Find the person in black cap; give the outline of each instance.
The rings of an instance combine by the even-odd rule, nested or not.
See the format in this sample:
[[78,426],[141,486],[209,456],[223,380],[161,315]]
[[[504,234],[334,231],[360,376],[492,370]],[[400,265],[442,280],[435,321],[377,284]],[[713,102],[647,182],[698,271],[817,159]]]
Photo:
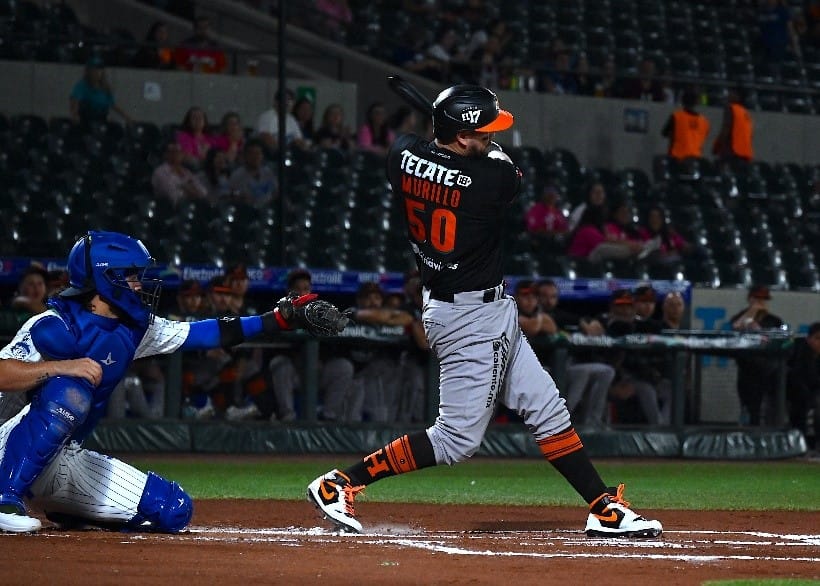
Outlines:
[[[778,383],[778,365],[776,360],[761,360],[759,356],[745,356],[735,358],[737,366],[737,392],[744,412],[741,419],[742,423],[747,417],[749,425],[758,425],[762,423],[762,405],[765,397],[772,398],[772,394]],[[772,294],[765,285],[754,285],[748,290],[748,306],[730,318],[732,329],[739,332],[758,332],[762,330],[780,329],[784,323],[782,319],[769,311],[768,306]]]
[[636,323],[635,330],[639,333],[660,333],[663,324],[655,318],[655,314],[657,305],[657,292],[651,285],[646,284],[636,287],[633,293]]

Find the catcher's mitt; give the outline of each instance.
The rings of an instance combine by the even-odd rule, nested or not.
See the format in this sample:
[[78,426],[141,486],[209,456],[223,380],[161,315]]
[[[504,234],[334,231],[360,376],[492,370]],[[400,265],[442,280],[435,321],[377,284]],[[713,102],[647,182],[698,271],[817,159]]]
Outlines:
[[348,317],[341,312],[332,304],[323,300],[318,300],[316,294],[310,294],[299,296],[294,293],[289,293],[286,297],[282,298],[277,304],[276,310],[290,328],[302,328],[315,336],[329,336],[336,335],[342,332],[349,321]]

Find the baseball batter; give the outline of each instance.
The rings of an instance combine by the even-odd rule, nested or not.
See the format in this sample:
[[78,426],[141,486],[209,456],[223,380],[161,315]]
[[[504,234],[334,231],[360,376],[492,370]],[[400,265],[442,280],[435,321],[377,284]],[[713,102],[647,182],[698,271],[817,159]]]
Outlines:
[[[154,260],[140,241],[115,232],[92,231],[76,242],[68,257],[69,288],[50,301],[48,310],[29,319],[0,354],[0,413],[8,413],[2,405],[16,405],[19,410],[0,426],[0,532],[28,533],[40,529],[40,520],[27,514],[26,499],[43,509],[48,519],[65,525],[88,524],[111,528],[161,532],[179,532],[189,523],[193,510],[191,498],[179,485],[151,472],[146,474],[121,461],[83,448],[82,443],[105,413],[109,397],[135,358],[186,350],[233,346],[252,336],[300,326],[318,334],[339,333],[348,321],[335,307],[310,295],[286,297],[278,303],[277,308],[260,316],[222,318],[190,322],[173,321],[154,316],[161,285],[158,280],[146,280],[143,275]],[[19,401],[29,391],[31,402]]]
[[388,154],[387,170],[394,194],[406,212],[408,238],[421,273],[424,303],[422,317],[428,340],[440,363],[440,407],[436,422],[427,430],[402,436],[344,470],[333,470],[314,480],[307,488],[308,499],[341,530],[358,532],[363,529],[353,510],[355,496],[367,485],[384,478],[432,466],[463,461],[476,453],[499,402],[514,410],[524,419],[546,459],[558,470],[589,505],[586,533],[592,536],[656,537],[662,533],[662,524],[635,514],[623,497],[623,485],[608,489],[594,468],[570,420],[570,416],[553,380],[543,369],[519,328],[515,300],[504,293],[501,243],[503,215],[520,188],[521,172],[492,141],[493,133],[511,128],[514,116],[500,108],[495,93],[476,85],[456,85],[441,92],[433,104],[434,139],[431,143],[416,135],[404,135],[394,142]]

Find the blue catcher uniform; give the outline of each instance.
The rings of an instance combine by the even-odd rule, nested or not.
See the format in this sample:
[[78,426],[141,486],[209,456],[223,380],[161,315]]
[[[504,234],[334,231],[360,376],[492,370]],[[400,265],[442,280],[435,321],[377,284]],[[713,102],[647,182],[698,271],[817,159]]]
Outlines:
[[[153,316],[159,293],[159,282],[144,279],[144,271],[154,262],[141,242],[125,235],[108,232],[89,232],[70,252],[68,264],[71,287],[49,302],[49,310],[29,319],[0,354],[0,359],[14,359],[32,362],[90,357],[102,365],[102,380],[96,388],[85,379],[54,375],[30,391],[31,401],[0,426],[0,530],[11,532],[37,531],[41,521],[26,514],[26,498],[45,511],[48,518],[64,522],[88,522],[102,526],[176,533],[186,527],[193,513],[192,499],[179,485],[150,472],[146,474],[120,460],[80,447],[106,411],[107,401],[134,358],[174,352],[178,349],[204,349],[239,344],[247,337],[290,327],[277,310],[262,315],[185,323]],[[97,294],[118,317],[107,317],[90,312],[86,305]],[[0,413],[8,412],[8,406],[19,400],[20,394],[0,394]]]

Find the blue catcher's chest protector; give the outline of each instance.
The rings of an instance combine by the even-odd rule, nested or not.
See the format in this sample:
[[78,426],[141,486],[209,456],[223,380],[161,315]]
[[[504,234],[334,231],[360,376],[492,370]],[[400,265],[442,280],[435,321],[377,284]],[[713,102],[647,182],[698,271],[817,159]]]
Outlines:
[[100,363],[103,373],[101,383],[94,391],[93,402],[89,419],[76,434],[83,437],[104,413],[107,402],[114,388],[123,378],[134,357],[137,346],[145,333],[145,329],[140,327],[129,327],[121,321],[92,314],[78,303],[61,299],[54,299],[49,302],[50,307],[56,310],[63,319],[64,324],[55,319],[43,320],[33,327],[31,333],[34,344],[43,355],[52,359],[73,359],[87,357]]

